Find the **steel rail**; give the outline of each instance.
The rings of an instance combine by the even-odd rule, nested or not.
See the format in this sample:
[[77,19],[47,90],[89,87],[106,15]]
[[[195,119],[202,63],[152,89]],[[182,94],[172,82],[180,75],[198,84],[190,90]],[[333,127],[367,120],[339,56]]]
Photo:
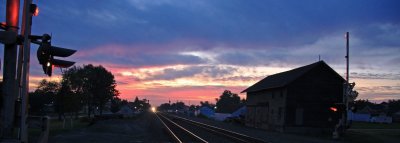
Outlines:
[[183,143],[176,135],[164,122],[157,114],[156,112],[155,114],[156,116],[161,122],[164,126],[168,133],[173,139],[175,142],[179,143]]
[[265,141],[264,140],[253,137],[232,131],[224,129],[206,124],[188,119],[181,117],[173,115],[168,115],[175,118],[186,122],[203,128],[209,131],[222,135],[238,142],[253,143],[269,143]]
[[[173,121],[169,119],[163,115],[159,114],[159,116],[163,118],[167,121],[171,123],[175,126],[182,130],[186,133],[193,137],[201,142],[206,143],[207,143],[209,142],[205,140],[195,134],[183,127],[179,125]],[[181,138],[180,141],[182,141]]]

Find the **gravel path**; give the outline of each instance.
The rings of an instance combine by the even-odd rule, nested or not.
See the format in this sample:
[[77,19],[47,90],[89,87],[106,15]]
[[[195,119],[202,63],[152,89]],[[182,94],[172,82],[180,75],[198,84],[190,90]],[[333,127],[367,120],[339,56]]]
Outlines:
[[115,119],[109,120],[99,121],[95,124],[89,127],[60,134],[49,138],[49,143],[133,143],[152,142],[156,143],[165,142],[169,142],[169,137],[165,133],[160,123],[153,113],[146,113],[134,119]]

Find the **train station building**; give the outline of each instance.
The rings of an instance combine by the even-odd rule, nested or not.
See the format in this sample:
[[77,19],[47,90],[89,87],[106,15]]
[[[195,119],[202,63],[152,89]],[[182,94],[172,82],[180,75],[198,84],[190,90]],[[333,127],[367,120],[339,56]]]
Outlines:
[[329,126],[330,114],[329,107],[333,104],[342,102],[343,96],[343,84],[346,80],[342,77],[323,61],[318,61],[318,62],[291,70],[284,72],[268,76],[241,92],[243,93],[247,93],[247,111],[245,124],[247,126],[284,132],[300,128],[325,128]]

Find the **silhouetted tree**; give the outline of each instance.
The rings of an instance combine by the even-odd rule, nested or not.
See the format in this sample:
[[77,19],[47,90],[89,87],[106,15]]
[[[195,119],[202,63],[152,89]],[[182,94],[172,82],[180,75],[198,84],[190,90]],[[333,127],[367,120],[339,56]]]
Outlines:
[[200,106],[203,107],[214,108],[215,106],[215,104],[213,104],[208,101],[200,101]]
[[179,110],[184,109],[186,105],[185,104],[184,102],[178,101],[180,102],[173,103],[171,104],[171,108],[175,110]]
[[364,100],[360,99],[361,100],[355,100],[354,103],[355,107],[359,110],[365,108],[363,107],[370,106],[370,107],[374,106],[374,103],[373,103],[368,100]]
[[388,111],[389,109],[388,113],[389,115],[393,115],[392,114],[397,112],[400,111],[400,99],[397,100],[393,99],[391,100],[389,100],[387,104],[388,104]]
[[43,100],[43,96],[41,96],[41,95],[34,92],[29,92],[29,114],[34,115],[41,115],[43,112],[43,110],[45,106],[46,102],[45,101],[47,100]]
[[[44,109],[45,105],[53,105],[51,104],[55,103],[55,99],[57,98],[57,94],[60,87],[60,85],[58,82],[52,81],[43,80],[41,81],[40,81],[38,86],[36,90],[33,92],[29,93],[29,101],[30,113],[32,114],[36,114],[41,115],[45,114],[45,113]],[[57,111],[57,108],[54,109]]]
[[146,99],[139,100],[139,99],[137,96],[132,104],[135,109],[135,106],[137,110],[141,109],[142,110],[147,111],[150,107],[149,101]]
[[105,104],[113,98],[119,95],[119,93],[116,89],[116,83],[114,77],[111,72],[107,71],[104,67],[100,66],[94,66],[90,64],[82,67],[84,68],[78,67],[73,67],[69,69],[63,73],[63,86],[66,86],[65,90],[68,90],[81,98],[81,103],[86,103],[88,111],[88,118],[94,110],[94,108],[98,108],[101,115],[104,108]]
[[200,106],[199,105],[195,106],[196,105],[190,105],[189,108],[190,111],[193,111],[200,108]]
[[111,105],[110,110],[113,114],[114,113],[118,112],[123,104],[121,99],[117,97],[113,97],[113,99],[111,99]]
[[88,80],[86,80],[85,84],[85,88],[87,88],[89,92],[89,95],[91,95],[93,105],[95,105],[99,110],[101,115],[104,109],[104,105],[114,97],[119,95],[118,89],[117,91],[116,88],[116,82],[113,74],[105,69],[104,67],[100,66],[86,65],[83,69],[85,73],[85,75]]
[[64,82],[61,87],[57,96],[57,103],[59,103],[59,109],[61,113],[60,115],[59,113],[59,117],[60,119],[62,115],[64,118],[64,113],[70,113],[71,117],[72,117],[74,113],[76,119],[78,116],[78,112],[82,109],[83,103],[82,96],[80,93],[76,93],[69,89],[68,90],[68,86],[64,85],[66,84]]
[[237,94],[230,92],[232,91],[226,90],[225,90],[219,98],[220,99],[216,99],[216,112],[225,113],[231,113],[238,109],[239,108],[243,105],[240,98]]
[[246,106],[247,100],[243,98],[241,101],[241,103],[244,107],[245,104]]
[[133,100],[133,104],[132,104],[134,108],[137,108],[135,109],[139,108],[141,103],[138,97],[136,95],[134,102]]
[[63,72],[62,77],[61,83],[61,87],[59,92],[59,96],[57,98],[57,106],[59,114],[59,119],[64,116],[64,112],[74,112],[76,118],[78,115],[79,110],[81,110],[84,105],[84,96],[86,92],[83,86],[83,81],[82,68],[74,66]]

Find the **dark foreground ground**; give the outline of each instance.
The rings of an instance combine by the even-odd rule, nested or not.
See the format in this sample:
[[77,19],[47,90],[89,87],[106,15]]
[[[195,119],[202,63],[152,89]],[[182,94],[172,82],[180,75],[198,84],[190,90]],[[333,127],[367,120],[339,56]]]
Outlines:
[[179,116],[188,118],[215,126],[227,129],[251,136],[259,138],[274,143],[400,143],[400,123],[385,124],[357,122],[353,123],[352,128],[347,131],[345,135],[338,140],[332,140],[331,134],[317,134],[285,133],[281,133],[277,132],[269,131],[247,127],[237,124],[228,123],[222,122],[217,122],[212,120],[201,118],[190,117],[183,115],[179,115]]
[[100,121],[96,122],[94,125],[66,132],[61,133],[50,137],[49,140],[50,143],[131,143],[152,142],[156,143],[163,142],[169,142],[169,139],[164,132],[161,124],[158,120],[153,113],[144,113],[144,114],[134,118],[124,119],[115,119]]
[[[122,119],[115,119],[99,121],[90,127],[85,125],[78,128],[60,132],[54,131],[50,135],[49,142],[52,143],[139,143],[144,142],[155,143],[172,142],[163,129],[162,125],[153,113],[145,113],[134,118]],[[197,118],[191,118],[191,119],[237,132],[262,139],[274,143],[343,143],[341,142],[360,143],[396,143],[400,142],[400,124],[376,125],[377,124],[361,123],[355,124],[354,128],[349,130],[344,138],[337,140],[332,140],[329,135],[305,135],[281,133],[268,131],[246,127],[236,124],[215,121],[207,119]]]

